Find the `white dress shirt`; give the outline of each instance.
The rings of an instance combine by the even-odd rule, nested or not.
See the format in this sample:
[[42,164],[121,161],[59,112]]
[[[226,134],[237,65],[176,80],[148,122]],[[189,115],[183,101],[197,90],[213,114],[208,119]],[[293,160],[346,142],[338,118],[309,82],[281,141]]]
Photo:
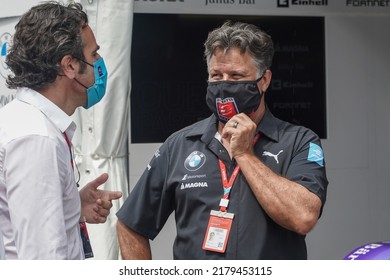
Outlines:
[[76,126],[70,117],[58,107],[38,92],[25,88],[18,90],[16,97],[13,101],[0,109],[0,229],[3,235],[6,259],[83,259],[84,255],[81,241],[79,224],[81,205],[70,157],[70,151],[64,137],[63,132],[67,134],[68,138],[72,139]]

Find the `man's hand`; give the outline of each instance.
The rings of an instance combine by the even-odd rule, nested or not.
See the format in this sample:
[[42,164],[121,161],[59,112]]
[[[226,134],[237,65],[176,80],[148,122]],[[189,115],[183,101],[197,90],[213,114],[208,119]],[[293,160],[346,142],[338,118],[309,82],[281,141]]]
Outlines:
[[108,173],[104,173],[98,177],[94,180],[90,182],[80,191],[81,207],[81,215],[85,217],[86,221],[89,223],[104,223],[106,220],[112,206],[112,200],[119,199],[122,195],[122,193],[118,191],[114,191],[98,190],[98,187],[106,182],[108,178]]
[[232,158],[235,158],[244,154],[249,154],[253,153],[253,141],[255,136],[256,128],[256,124],[247,116],[243,112],[232,117],[225,125],[222,131],[221,135],[224,140],[228,141]]

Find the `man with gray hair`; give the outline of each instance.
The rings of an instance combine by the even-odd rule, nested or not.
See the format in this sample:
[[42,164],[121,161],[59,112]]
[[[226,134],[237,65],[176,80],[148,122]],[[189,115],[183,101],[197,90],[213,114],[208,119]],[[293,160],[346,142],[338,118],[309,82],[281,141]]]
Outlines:
[[210,33],[205,43],[205,55],[209,75],[206,102],[213,114],[208,118],[172,134],[159,149],[117,215],[119,219],[117,229],[123,259],[151,259],[149,239],[154,239],[163,227],[169,215],[174,211],[177,231],[173,252],[175,259],[307,259],[305,237],[315,226],[321,214],[326,199],[327,181],[323,153],[319,137],[309,129],[274,118],[265,103],[264,96],[271,82],[272,73],[270,69],[274,52],[272,38],[267,34],[252,24],[227,22]]

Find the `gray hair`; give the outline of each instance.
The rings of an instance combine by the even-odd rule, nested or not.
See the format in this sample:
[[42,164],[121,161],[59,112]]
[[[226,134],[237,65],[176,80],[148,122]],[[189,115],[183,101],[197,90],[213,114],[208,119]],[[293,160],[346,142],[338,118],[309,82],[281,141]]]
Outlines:
[[253,59],[255,64],[259,71],[259,75],[271,67],[274,51],[273,41],[272,41],[271,36],[266,33],[253,24],[250,24],[239,22],[234,23],[230,21],[226,21],[221,27],[215,29],[208,34],[208,38],[204,44],[205,47],[204,56],[207,62],[208,69],[211,57],[214,55],[217,49],[222,49],[225,53],[232,48],[240,48],[242,53],[248,52]]
[[11,88],[27,87],[35,90],[43,89],[55,81],[56,77],[62,74],[60,63],[64,56],[69,55],[84,59],[81,30],[88,25],[88,18],[81,4],[71,2],[67,6],[54,1],[50,1],[33,7],[23,15],[15,27],[15,32],[8,55],[6,57],[6,63],[12,72],[8,77],[6,81],[8,87]]

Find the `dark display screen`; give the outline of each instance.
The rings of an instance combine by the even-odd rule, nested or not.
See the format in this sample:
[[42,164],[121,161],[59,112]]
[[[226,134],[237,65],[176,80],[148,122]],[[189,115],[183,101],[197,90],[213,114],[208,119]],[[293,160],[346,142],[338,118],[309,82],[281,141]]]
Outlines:
[[205,101],[208,74],[206,62],[203,56],[203,45],[209,32],[222,24],[227,19],[255,24],[273,37],[275,48],[274,60],[271,69],[273,74],[271,84],[266,93],[266,101],[269,108],[276,117],[297,124],[309,127],[323,139],[327,137],[326,118],[325,40],[324,29],[324,17],[268,16],[185,15],[181,14],[135,14],[134,15],[131,62],[131,143],[163,143],[169,135],[182,128],[211,115]]

